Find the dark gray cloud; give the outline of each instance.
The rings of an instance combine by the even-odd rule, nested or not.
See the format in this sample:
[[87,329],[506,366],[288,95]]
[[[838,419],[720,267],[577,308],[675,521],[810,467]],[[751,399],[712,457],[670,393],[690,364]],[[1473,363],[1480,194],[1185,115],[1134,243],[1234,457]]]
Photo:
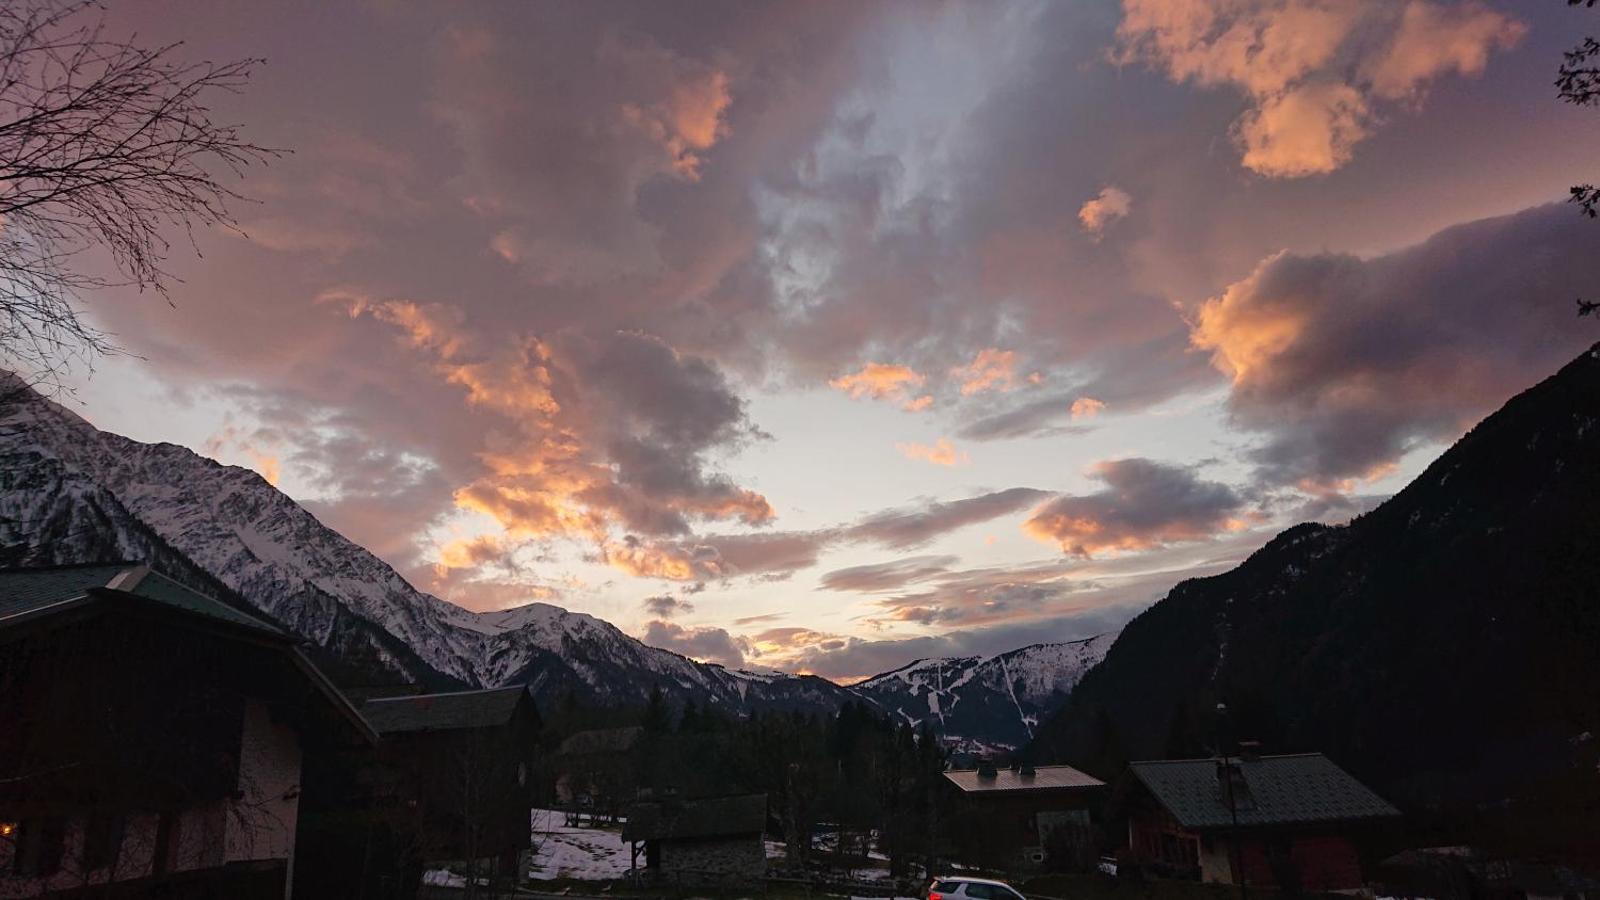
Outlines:
[[820,584],[823,588],[833,590],[870,592],[894,589],[944,573],[959,560],[949,554],[911,557],[882,563],[850,567],[831,571],[821,575]]
[[1380,474],[1412,448],[1454,438],[1513,394],[1544,378],[1587,346],[1595,336],[1573,319],[1573,298],[1591,293],[1600,281],[1600,233],[1566,206],[1554,205],[1450,228],[1414,247],[1370,259],[1342,254],[1278,254],[1201,308],[1194,331],[1194,343],[1213,352],[1215,363],[1233,382],[1228,406],[1233,423],[1264,438],[1253,454],[1262,482],[1326,488]]
[[1058,542],[1066,553],[1086,557],[1102,552],[1142,550],[1176,542],[1200,540],[1244,527],[1237,517],[1247,502],[1239,492],[1224,483],[1201,480],[1194,469],[1136,457],[1098,463],[1091,475],[1106,486],[1102,491],[1086,495],[1061,495],[1042,505],[1024,525],[1024,529],[1039,539]]
[[693,611],[694,607],[692,602],[669,595],[656,595],[644,599],[641,603],[641,607],[649,614],[659,620],[669,619],[681,614],[685,614]]
[[893,549],[908,549],[922,545],[945,533],[1019,511],[1050,496],[1050,492],[1024,487],[1016,487],[951,501],[929,501],[916,505],[876,513],[845,529],[843,535],[846,539],[877,544]]
[[669,622],[657,620],[648,624],[642,640],[647,645],[673,651],[682,655],[735,668],[741,668],[745,662],[745,644],[741,639],[733,637],[724,629],[716,627],[685,627]]
[[872,514],[852,525],[806,531],[782,531],[703,536],[682,540],[645,540],[633,535],[607,549],[608,561],[635,575],[684,581],[717,579],[751,575],[779,578],[813,565],[827,548],[847,543],[866,544],[901,550],[917,547],[950,532],[1016,512],[1052,495],[1047,491],[1018,487],[951,501],[925,501]]

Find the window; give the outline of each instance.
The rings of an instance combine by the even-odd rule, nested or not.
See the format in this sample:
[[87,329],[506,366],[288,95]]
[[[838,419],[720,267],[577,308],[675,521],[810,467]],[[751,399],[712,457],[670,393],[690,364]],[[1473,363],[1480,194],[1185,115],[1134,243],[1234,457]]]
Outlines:
[[934,882],[930,889],[931,893],[952,894],[957,893],[961,887],[961,883],[957,881],[943,880],[939,880]]
[[999,892],[989,885],[973,883],[966,884],[966,895],[981,900],[1009,900],[1009,898],[1003,898]]
[[103,813],[98,813],[90,816],[86,826],[83,853],[83,868],[89,871],[112,867],[116,864],[125,832],[125,821],[122,816]]
[[65,822],[60,819],[33,819],[22,822],[17,831],[14,871],[18,876],[36,878],[49,876],[59,872],[65,837]]

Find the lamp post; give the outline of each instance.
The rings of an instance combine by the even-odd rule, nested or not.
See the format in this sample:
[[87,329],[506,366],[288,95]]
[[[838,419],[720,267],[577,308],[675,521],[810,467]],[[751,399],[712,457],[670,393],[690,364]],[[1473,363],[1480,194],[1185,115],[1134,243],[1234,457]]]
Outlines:
[[[1225,799],[1230,815],[1231,825],[1229,837],[1230,859],[1238,878],[1240,893],[1240,900],[1248,900],[1247,876],[1244,869],[1242,848],[1239,843],[1239,828],[1237,804],[1234,789],[1234,781],[1232,766],[1237,765],[1236,757],[1231,762],[1225,739],[1225,727],[1227,723],[1228,709],[1225,703],[1218,703],[1216,709],[1218,716],[1218,745],[1221,756],[1220,772],[1225,787]],[[1242,767],[1239,771],[1242,779]]]

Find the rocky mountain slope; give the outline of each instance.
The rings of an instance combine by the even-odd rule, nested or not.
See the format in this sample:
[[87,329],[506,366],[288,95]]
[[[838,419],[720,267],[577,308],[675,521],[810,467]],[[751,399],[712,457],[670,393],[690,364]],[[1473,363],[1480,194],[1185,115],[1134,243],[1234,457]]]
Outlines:
[[[1100,666],[1087,674],[1062,709],[1036,735],[1035,754],[1109,773],[1125,759],[1203,754],[1216,747],[1220,733],[1261,740],[1268,751],[1321,750],[1409,809],[1499,809],[1520,796],[1571,797],[1582,783],[1597,803],[1595,735],[1600,735],[1600,479],[1600,350],[1599,345],[1480,423],[1396,496],[1346,526],[1301,525],[1287,530],[1231,572],[1185,582],[1127,626]],[[1539,821],[1553,821],[1551,802],[1541,801]],[[1215,714],[1219,701],[1230,708],[1227,722]]]
[[1041,718],[1059,707],[1085,672],[1100,661],[1116,636],[1107,634],[1080,641],[1033,645],[993,656],[920,660],[853,685],[853,689],[909,724],[931,723],[954,744],[980,749],[987,747],[1019,747],[1030,741]]
[[[145,444],[98,430],[78,416],[28,391],[9,390],[0,404],[0,545],[6,565],[47,564],[130,559],[145,560],[204,591],[261,609],[315,645],[347,683],[402,680],[438,688],[526,683],[546,702],[572,693],[588,703],[641,704],[656,685],[673,700],[736,712],[787,709],[828,711],[853,698],[898,710],[905,705],[928,707],[925,692],[890,674],[861,689],[845,688],[817,677],[731,671],[643,644],[602,620],[539,602],[496,613],[475,614],[414,588],[387,564],[337,533],[249,469],[221,465],[174,444]],[[934,691],[947,712],[943,720],[967,734],[1004,744],[1019,743],[1042,712],[1058,701],[1096,655],[1047,644],[988,660],[949,661],[949,682]]]

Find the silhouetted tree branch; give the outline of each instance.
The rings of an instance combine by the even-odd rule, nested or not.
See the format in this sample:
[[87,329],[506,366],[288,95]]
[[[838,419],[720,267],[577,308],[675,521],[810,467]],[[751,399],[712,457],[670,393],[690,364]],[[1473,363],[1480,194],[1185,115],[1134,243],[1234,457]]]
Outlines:
[[[1600,105],[1600,41],[1590,35],[1572,49],[1564,53],[1555,83],[1560,100],[1579,106]],[[1600,188],[1590,182],[1571,187],[1569,201],[1578,205],[1583,215],[1593,219],[1600,215]],[[1579,317],[1594,315],[1600,308],[1600,301],[1589,301],[1579,298],[1577,304]],[[1593,8],[1598,0],[1567,0],[1569,6]]]
[[[237,227],[227,205],[244,198],[217,178],[280,154],[243,139],[237,126],[212,122],[207,97],[242,89],[259,60],[187,63],[174,59],[179,43],[147,48],[107,36],[98,3],[88,0],[24,0],[0,5],[0,358],[32,376],[52,376],[72,357],[91,357],[116,349],[108,336],[83,319],[76,305],[83,291],[117,285],[151,289],[165,296],[171,279],[163,265],[170,249],[166,233],[179,226],[192,241],[194,225]],[[107,253],[113,274],[96,274],[81,257],[93,249]]]

